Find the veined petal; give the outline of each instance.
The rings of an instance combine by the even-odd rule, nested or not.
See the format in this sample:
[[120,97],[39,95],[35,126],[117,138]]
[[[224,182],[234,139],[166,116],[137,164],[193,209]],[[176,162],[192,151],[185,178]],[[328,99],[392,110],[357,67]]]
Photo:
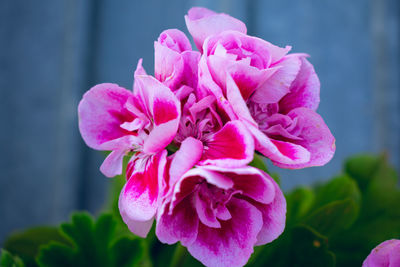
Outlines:
[[163,179],[166,160],[167,151],[165,150],[149,158],[145,167],[141,172],[134,172],[128,180],[121,192],[119,200],[119,208],[122,218],[132,232],[142,236],[148,234],[143,232],[143,228],[140,227],[136,230],[137,224],[134,222],[139,222],[143,223],[150,220],[155,216],[158,204],[159,204],[159,190],[161,179]]
[[239,121],[230,121],[224,125],[224,127],[214,134],[206,143],[206,148],[203,155],[202,160],[199,164],[209,165],[207,164],[229,167],[236,167],[245,165],[253,159],[254,149],[254,142],[252,137],[243,124]]

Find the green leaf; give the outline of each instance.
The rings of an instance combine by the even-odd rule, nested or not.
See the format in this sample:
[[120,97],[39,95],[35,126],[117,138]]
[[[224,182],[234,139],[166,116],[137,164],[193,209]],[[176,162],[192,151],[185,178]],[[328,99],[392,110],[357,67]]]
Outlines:
[[[104,214],[99,217],[96,222],[93,219],[88,213],[77,213],[72,216],[71,223],[65,223],[61,225],[61,230],[65,237],[69,239],[72,245],[67,245],[55,242],[53,242],[41,248],[37,261],[39,265],[44,267],[63,266],[97,266],[101,267],[116,266],[133,266],[129,264],[135,264],[142,259],[143,254],[137,243],[139,242],[132,235],[129,237],[122,237],[116,240],[116,229],[117,221],[111,214]],[[121,252],[128,253],[122,256]]]
[[354,179],[356,180],[361,190],[364,191],[367,186],[374,175],[380,163],[384,160],[382,156],[380,157],[375,156],[367,154],[360,154],[362,155],[357,155],[350,158],[345,162],[345,172]]
[[58,228],[54,227],[44,227],[42,226],[29,229],[22,232],[19,232],[12,235],[5,241],[4,248],[11,253],[20,257],[24,262],[27,267],[33,266],[37,266],[35,258],[39,251],[40,246],[48,243],[52,240],[57,241],[61,243],[68,244],[69,242],[60,232]]
[[44,267],[50,267],[57,266],[62,267],[83,266],[83,262],[78,262],[77,253],[72,249],[68,246],[55,242],[50,242],[50,243],[41,247],[40,252],[37,259],[39,266]]
[[114,243],[110,249],[111,257],[111,262],[112,266],[121,267],[137,266],[142,259],[142,255],[144,254],[144,248],[141,241],[142,240],[125,237],[122,237]]
[[315,196],[314,192],[311,188],[301,187],[296,189],[292,192],[286,196],[287,206],[287,212],[286,219],[287,217],[286,225],[289,226],[293,225],[300,221],[300,219],[304,217],[309,211],[314,203]]
[[249,164],[251,166],[259,169],[263,171],[268,173],[268,170],[264,160],[263,156],[260,155],[255,153],[253,159]]
[[322,186],[319,186],[316,190],[316,195],[314,203],[315,203],[313,208],[316,209],[321,207],[332,202],[339,200],[343,200],[348,198],[352,200],[359,205],[361,201],[361,193],[356,182],[353,179],[346,175],[342,175],[333,179]]
[[1,249],[0,262],[0,266],[3,267],[23,267],[25,266],[22,260],[18,256],[14,256],[9,252],[5,250]]
[[319,232],[327,236],[331,236],[349,228],[353,224],[356,219],[358,215],[359,206],[355,202],[353,199],[347,198],[348,199],[334,201],[318,209],[314,212],[305,220],[305,224],[309,225],[315,229]]
[[292,229],[292,234],[290,260],[290,266],[319,266],[326,267],[335,266],[335,256],[328,248],[328,239],[311,228],[306,226],[298,226]]

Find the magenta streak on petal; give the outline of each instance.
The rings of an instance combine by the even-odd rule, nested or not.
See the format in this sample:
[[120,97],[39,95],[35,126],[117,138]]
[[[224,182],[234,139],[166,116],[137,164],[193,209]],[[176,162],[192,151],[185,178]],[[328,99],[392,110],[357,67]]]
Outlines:
[[205,142],[205,147],[206,147],[201,164],[214,164],[229,167],[239,166],[247,164],[252,160],[254,151],[254,145],[253,140],[241,122],[237,121],[229,122],[220,130],[210,137],[210,139]]
[[166,122],[177,119],[179,116],[176,106],[176,103],[175,103],[171,101],[164,101],[160,99],[156,99],[154,102],[154,110],[153,108],[154,116],[154,121],[156,125],[159,125]]
[[170,210],[170,203],[166,204],[164,208],[157,214],[156,234],[159,240],[164,243],[171,244],[175,243],[179,240],[183,246],[188,246],[196,239],[198,230],[199,220],[195,210],[193,206],[193,194],[188,196],[182,201],[172,210]]

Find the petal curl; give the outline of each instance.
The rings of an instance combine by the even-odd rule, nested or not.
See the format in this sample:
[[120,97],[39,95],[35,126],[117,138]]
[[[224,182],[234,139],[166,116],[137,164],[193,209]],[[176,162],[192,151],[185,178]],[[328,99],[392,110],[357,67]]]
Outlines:
[[305,107],[315,111],[317,110],[320,100],[320,82],[312,64],[304,56],[300,56],[301,63],[301,67],[299,72],[296,78],[293,82],[290,88],[290,92],[280,101],[279,105],[281,113],[287,113],[291,110],[300,107]]
[[245,24],[241,21],[226,14],[222,13],[216,13],[208,9],[200,7],[193,7],[188,11],[188,15],[185,16],[185,20],[188,30],[192,36],[196,45],[198,49],[202,52],[202,47],[205,39],[210,36],[220,33],[227,30],[232,30],[241,32],[246,34],[247,30]]
[[302,108],[297,108],[289,112],[288,114],[292,119],[297,118],[298,120],[298,124],[302,126],[302,131],[298,136],[303,139],[294,141],[297,145],[305,148],[310,154],[310,158],[307,162],[295,164],[286,164],[283,162],[273,162],[278,167],[295,169],[316,166],[321,166],[330,161],[334,154],[336,149],[334,137],[320,115],[309,109],[300,107]]
[[133,114],[129,112],[125,109],[125,104],[129,98],[133,93],[115,84],[105,83],[94,86],[87,92],[84,95],[78,106],[79,124],[79,129],[84,140],[89,147],[99,150],[107,150],[101,145],[104,143],[124,136],[129,133],[119,126],[126,121],[131,121],[135,118]]
[[153,122],[154,126],[148,137],[145,141],[143,147],[143,152],[149,154],[156,153],[166,147],[173,139],[177,131],[181,112],[180,109],[180,102],[168,87],[167,87],[153,77],[145,75],[139,75],[135,77],[135,89],[134,93],[138,103],[140,104],[143,111],[149,118]]

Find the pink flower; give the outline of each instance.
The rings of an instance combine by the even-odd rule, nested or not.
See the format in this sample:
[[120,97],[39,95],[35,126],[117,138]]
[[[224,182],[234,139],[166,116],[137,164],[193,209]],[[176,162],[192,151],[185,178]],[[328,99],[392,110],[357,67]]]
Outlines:
[[395,267],[400,266],[400,240],[393,239],[385,241],[372,250],[368,256],[363,263],[362,267]]
[[195,88],[197,87],[198,66],[198,62],[200,58],[200,53],[196,51],[192,51],[191,45],[184,33],[176,29],[169,29],[161,33],[158,39],[154,44],[155,52],[155,77],[173,91],[177,90],[182,86],[189,86]]
[[215,95],[208,95],[202,98],[196,95],[195,91],[182,100],[182,114],[178,132],[173,142],[179,146],[186,138],[191,137],[195,138],[201,142],[203,147],[203,152],[198,165],[216,165],[226,167],[239,167],[247,164],[253,159],[254,149],[254,143],[251,135],[246,128],[243,123],[238,120],[234,121],[230,121],[224,118],[224,111],[217,108]]
[[[171,244],[180,241],[182,245],[187,247],[189,252],[206,266],[243,266],[248,260],[253,250],[253,246],[266,244],[277,238],[283,231],[285,224],[286,203],[283,195],[277,184],[265,173],[253,167],[225,168],[214,166],[202,166],[192,167],[201,156],[201,142],[193,138],[188,138],[182,144],[181,148],[172,160],[166,181],[171,187],[165,186],[165,195],[157,215],[156,235],[161,242]],[[186,158],[186,163],[183,167],[176,158],[181,158],[184,154]]]
[[105,175],[111,177],[122,173],[122,159],[129,152],[136,152],[128,165],[127,177],[128,181],[121,193],[120,203],[119,207],[123,218],[132,232],[142,236],[148,234],[146,228],[154,216],[157,208],[159,180],[162,176],[166,158],[166,152],[165,148],[175,136],[178,128],[180,116],[180,102],[170,90],[153,77],[146,75],[139,60],[138,67],[135,74],[134,92],[129,91],[114,84],[101,84],[94,87],[85,94],[78,107],[80,132],[87,145],[98,150],[108,150],[112,151],[103,163],[100,169]]
[[151,76],[146,75],[139,62],[135,75],[134,93],[115,84],[99,84],[90,89],[83,97],[78,107],[79,121],[79,128],[82,136],[87,145],[94,149],[112,151],[101,167],[101,171],[107,176],[111,177],[122,173],[122,160],[124,155],[131,151],[139,151],[148,155],[153,155],[163,150],[172,140],[177,132],[180,116],[180,103],[171,91]]
[[188,29],[190,33],[193,37],[195,43],[198,49],[202,52],[203,43],[205,39],[209,36],[220,33],[227,30],[235,30],[246,34],[247,30],[246,26],[243,22],[232,17],[226,14],[220,13],[216,13],[208,9],[200,7],[194,7],[189,10],[187,15],[185,17],[186,24]]
[[203,53],[199,65],[199,91],[210,91],[216,96],[219,106],[223,108],[232,120],[241,120],[252,134],[254,138],[256,149],[272,160],[275,165],[286,168],[300,168],[323,165],[331,159],[335,151],[334,138],[321,117],[315,112],[319,103],[319,81],[313,67],[305,58],[303,54],[287,54],[291,47],[281,48],[273,45],[261,39],[246,35],[238,31],[230,30],[208,36],[203,45]]

